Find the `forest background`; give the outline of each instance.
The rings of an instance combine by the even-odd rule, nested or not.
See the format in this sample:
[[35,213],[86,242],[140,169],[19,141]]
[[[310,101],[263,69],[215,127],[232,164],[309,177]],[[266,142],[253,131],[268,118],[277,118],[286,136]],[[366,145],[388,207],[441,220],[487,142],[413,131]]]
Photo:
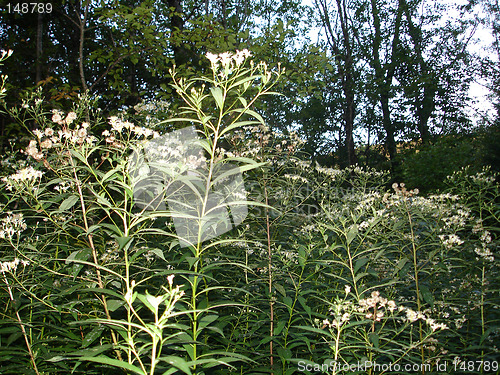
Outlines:
[[[278,88],[282,96],[265,98],[257,109],[272,130],[287,134],[295,130],[305,142],[304,149],[312,159],[326,166],[364,165],[391,170],[393,178],[425,191],[440,188],[445,176],[465,165],[473,165],[479,170],[483,164],[498,165],[498,114],[469,110],[480,107],[469,95],[472,82],[482,82],[493,106],[498,109],[499,75],[498,71],[500,14],[498,2],[491,0],[473,0],[458,2],[410,0],[314,0],[308,5],[300,1],[239,0],[201,1],[51,1],[51,12],[14,12],[15,2],[1,2],[0,47],[15,51],[1,70],[8,76],[6,106],[12,106],[38,89],[50,108],[69,110],[76,97],[88,91],[105,117],[125,112],[140,122],[152,123],[173,115],[179,103],[172,90],[168,72],[175,64],[186,78],[206,73],[210,67],[203,55],[248,48],[256,59],[287,68]],[[27,146],[26,132],[8,115],[2,114],[0,120],[1,148],[15,150]],[[477,48],[480,29],[491,32],[493,43],[484,49]]]

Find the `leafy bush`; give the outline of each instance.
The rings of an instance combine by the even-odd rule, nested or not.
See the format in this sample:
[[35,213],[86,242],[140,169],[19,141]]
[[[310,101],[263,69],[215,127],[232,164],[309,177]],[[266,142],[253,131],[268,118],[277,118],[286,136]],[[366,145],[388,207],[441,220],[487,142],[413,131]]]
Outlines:
[[474,141],[465,136],[453,136],[449,135],[438,139],[431,144],[427,144],[408,151],[402,157],[401,171],[402,177],[407,184],[412,187],[417,187],[424,192],[433,192],[444,189],[446,177],[456,171],[468,165],[473,165],[477,172],[480,168],[480,156],[477,150],[477,146]]

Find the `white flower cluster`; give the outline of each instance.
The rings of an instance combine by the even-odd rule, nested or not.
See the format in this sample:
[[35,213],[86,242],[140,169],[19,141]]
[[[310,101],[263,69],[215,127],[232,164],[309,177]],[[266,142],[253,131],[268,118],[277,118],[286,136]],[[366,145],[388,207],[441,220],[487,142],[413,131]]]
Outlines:
[[317,162],[316,165],[314,169],[319,173],[330,177],[333,179],[337,178],[338,177],[344,175],[344,171],[341,170],[336,168],[333,168],[321,167]]
[[491,172],[491,166],[486,166],[482,168],[482,171],[474,174],[472,174],[471,168],[468,166],[463,168],[459,171],[455,171],[452,175],[446,177],[450,185],[458,181],[468,180],[468,182],[479,186],[486,187],[493,185],[496,181],[498,177],[498,173]]
[[493,262],[494,261],[494,257],[492,252],[488,247],[488,246],[492,241],[491,233],[489,231],[485,230],[484,230],[481,235],[480,239],[481,243],[481,248],[477,247],[474,250],[476,254],[477,254],[484,259],[488,261]]
[[[1,75],[0,78],[0,96],[5,96],[6,89],[5,86],[6,81],[8,77],[7,75]],[[0,62],[5,60],[11,56],[13,52],[12,50],[4,51],[6,50],[1,50]]]
[[308,180],[305,178],[301,176],[294,174],[293,175],[289,174],[285,174],[284,177],[291,180],[295,181],[299,181],[304,183],[308,183]]
[[4,262],[0,262],[0,273],[12,272],[16,271],[19,264],[20,262],[25,268],[28,264],[29,266],[29,261],[21,260],[17,259],[16,257],[13,261],[7,262],[9,261]]
[[244,48],[242,51],[237,50],[234,54],[230,52],[225,52],[217,55],[209,52],[207,52],[206,56],[210,61],[212,68],[214,71],[218,69],[220,63],[224,69],[232,68],[234,64],[237,67],[241,66],[247,58],[251,56],[251,52]]
[[432,331],[448,329],[447,325],[443,323],[437,323],[435,319],[431,319],[421,312],[417,312],[401,305],[399,306],[392,300],[380,296],[379,291],[372,291],[370,297],[359,300],[358,305],[347,299],[351,289],[349,285],[345,285],[345,298],[341,300],[337,300],[329,309],[330,313],[334,318],[333,320],[325,319],[322,321],[315,319],[316,325],[323,329],[327,327],[339,330],[356,314],[363,314],[365,318],[374,321],[371,323],[380,322],[384,317],[388,315],[396,317],[398,313],[406,313],[402,320],[411,323],[420,319],[424,321],[431,327]]
[[461,228],[465,226],[470,216],[470,209],[464,207],[458,208],[457,208],[453,215],[450,211],[450,216],[446,217],[443,217],[442,220],[444,223],[444,227],[445,229],[452,228]]
[[72,124],[77,118],[77,116],[75,112],[69,112],[65,117],[63,113],[63,112],[53,109],[55,110],[52,110],[53,115],[52,116],[52,121],[62,126],[68,126]]
[[86,121],[72,129],[68,128],[77,118],[76,112],[70,112],[65,116],[60,110],[53,110],[52,121],[63,127],[56,132],[53,128],[46,128],[45,130],[35,129],[34,133],[37,139],[35,140],[31,140],[25,152],[28,155],[38,161],[44,159],[44,152],[49,149],[61,146],[64,143],[68,142],[73,145],[93,145],[97,140],[96,138],[88,134],[89,125]]
[[396,309],[396,305],[394,301],[381,297],[379,291],[374,291],[371,293],[371,297],[364,299],[360,299],[358,312],[366,313],[365,316],[367,319],[371,319],[378,322],[385,316],[387,310],[392,314]]
[[457,195],[453,195],[449,193],[444,193],[446,194],[431,195],[427,198],[434,201],[444,202],[449,200],[450,201],[457,201],[461,198]]
[[492,251],[488,248],[493,245],[492,243],[493,239],[490,231],[484,229],[482,219],[478,218],[475,221],[474,225],[471,230],[472,234],[476,235],[480,233],[479,241],[481,242],[481,247],[475,247],[474,252],[482,258],[487,261],[492,262],[494,261],[494,255]]
[[148,157],[151,161],[150,166],[158,167],[158,170],[164,171],[168,171],[169,175],[174,175],[181,174],[187,171],[195,171],[207,168],[207,161],[201,148],[195,141],[185,141],[180,133],[179,137],[172,133],[170,136],[157,143],[153,143],[148,149]]
[[338,329],[342,327],[345,323],[349,322],[351,316],[353,311],[353,304],[349,301],[343,301],[345,302],[335,304],[334,306],[330,308],[330,314],[335,317],[333,320],[325,319],[322,322],[323,327],[335,328]]
[[426,322],[431,328],[434,331],[441,329],[441,330],[448,329],[447,325],[443,323],[438,323],[433,319],[428,317],[424,314],[421,312],[417,312],[411,309],[406,307],[403,307],[399,309],[407,314],[406,315],[406,320],[411,323],[412,323],[420,319]]
[[348,173],[353,173],[359,178],[363,180],[372,180],[381,181],[387,177],[389,172],[385,171],[380,171],[374,168],[366,167],[361,167],[358,165],[354,165],[354,166],[347,168],[346,169]]
[[355,194],[354,195],[353,199],[357,204],[355,208],[356,211],[364,211],[371,210],[371,208],[376,206],[376,203],[380,201],[381,197],[382,197],[379,191],[370,191],[366,193],[364,193],[360,198],[359,193]]
[[478,184],[482,184],[480,185],[494,183],[496,179],[495,176],[488,175],[488,172],[484,170],[483,171],[471,176],[472,181]]
[[10,50],[10,49],[6,51],[2,49],[1,52],[0,61],[4,60],[8,58],[12,55],[13,51],[14,50]]
[[276,252],[277,254],[280,258],[283,263],[286,264],[292,263],[297,264],[299,263],[298,258],[298,253],[292,249],[284,250],[286,249],[278,248]]
[[37,145],[37,141],[33,140],[31,140],[26,150],[25,149],[26,154],[32,157],[36,160],[38,161],[42,159],[43,157],[43,153],[38,150]]
[[438,236],[440,239],[444,247],[449,250],[456,246],[458,246],[464,243],[464,242],[460,237],[455,234],[451,234],[447,235],[440,235]]
[[487,244],[491,243],[492,240],[491,235],[489,231],[485,230],[482,234],[480,238],[480,239],[483,243]]
[[404,183],[400,183],[398,186],[398,183],[394,183],[393,182],[392,187],[394,190],[396,195],[399,195],[403,197],[412,197],[419,194],[419,190],[416,188],[412,190],[407,190]]
[[5,239],[12,239],[15,235],[19,236],[21,232],[25,230],[27,227],[22,214],[23,213],[15,214],[10,213],[8,216],[0,220],[0,238]]
[[8,190],[12,190],[12,188],[19,185],[19,184],[28,185],[37,180],[41,178],[43,174],[43,172],[36,170],[31,166],[20,170],[16,173],[10,176],[2,178],[2,181],[6,183]]
[[110,240],[112,241],[107,241],[105,245],[105,250],[101,256],[101,260],[103,263],[107,263],[111,262],[116,261],[120,258],[119,246],[117,241],[115,240]]
[[138,138],[142,137],[147,138],[151,137],[155,138],[159,137],[159,133],[148,128],[144,127],[137,126],[132,123],[128,121],[125,121],[116,116],[112,116],[108,119],[111,126],[111,131],[105,129],[102,134],[105,138],[106,143],[111,144],[111,146],[119,148],[123,148],[124,144],[120,142],[123,130],[125,130],[128,135],[133,135]]
[[58,191],[59,193],[63,193],[67,191],[72,185],[67,181],[63,181],[58,184],[59,185],[54,186],[54,190]]

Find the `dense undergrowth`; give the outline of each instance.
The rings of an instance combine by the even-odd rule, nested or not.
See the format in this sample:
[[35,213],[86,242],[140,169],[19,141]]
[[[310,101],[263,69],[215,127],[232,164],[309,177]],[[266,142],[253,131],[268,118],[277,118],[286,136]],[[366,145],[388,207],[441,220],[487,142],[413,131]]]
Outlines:
[[[85,97],[68,114],[55,110],[48,114],[37,95],[9,112],[21,122],[35,121],[37,126],[24,153],[4,155],[1,187],[0,234],[2,313],[0,320],[0,373],[5,374],[118,374],[185,374],[404,373],[449,373],[470,370],[472,360],[475,373],[498,372],[500,334],[498,252],[499,193],[495,175],[486,168],[478,174],[462,169],[446,178],[447,189],[437,194],[422,196],[417,189],[407,190],[402,182],[388,186],[389,176],[384,172],[357,167],[341,170],[312,165],[300,152],[300,138],[270,132],[261,117],[252,110],[253,104],[272,89],[283,70],[249,62],[247,50],[235,54],[209,55],[214,76],[184,81],[172,72],[175,88],[186,104],[177,117],[160,123],[158,129],[149,129],[114,116],[103,123]],[[192,129],[198,137],[166,137],[159,129]]]

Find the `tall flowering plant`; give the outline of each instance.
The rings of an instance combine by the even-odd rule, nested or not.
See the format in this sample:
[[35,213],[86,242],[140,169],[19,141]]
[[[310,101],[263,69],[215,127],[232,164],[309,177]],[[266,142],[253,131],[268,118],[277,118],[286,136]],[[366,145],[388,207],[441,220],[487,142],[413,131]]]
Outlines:
[[[231,351],[208,351],[206,343],[212,335],[223,333],[215,326],[218,308],[231,303],[212,300],[212,293],[227,287],[215,284],[211,276],[214,267],[204,260],[206,256],[222,243],[232,242],[231,237],[216,238],[225,231],[226,210],[237,226],[244,217],[244,206],[261,203],[247,201],[238,175],[264,165],[248,157],[228,156],[220,145],[231,133],[246,126],[265,126],[263,118],[253,109],[260,96],[272,94],[271,89],[283,73],[283,69],[269,69],[266,64],[249,61],[249,50],[207,56],[211,62],[212,77],[185,79],[172,69],[173,86],[185,103],[178,116],[158,124],[156,130],[134,124],[116,115],[108,119],[108,128],[96,134],[95,129],[103,127],[102,121],[89,115],[86,97],[71,111],[52,110],[50,114],[43,111],[43,101],[37,95],[22,104],[38,124],[23,152],[25,157],[14,166],[15,172],[1,179],[5,203],[2,212],[19,211],[2,219],[1,235],[3,249],[12,249],[18,260],[31,265],[26,281],[10,289],[32,301],[22,312],[32,320],[29,332],[19,320],[30,351],[32,368],[63,370],[119,368],[135,374],[167,373],[203,373],[203,369],[249,359]],[[221,188],[237,187],[231,202],[212,199]],[[160,133],[162,128],[178,129],[179,133],[193,135],[189,140]],[[50,342],[49,337],[64,334],[72,338],[61,347]],[[54,333],[53,319],[60,321],[60,334]],[[25,118],[15,109],[10,113],[22,121]],[[13,272],[5,262],[5,272]]]

